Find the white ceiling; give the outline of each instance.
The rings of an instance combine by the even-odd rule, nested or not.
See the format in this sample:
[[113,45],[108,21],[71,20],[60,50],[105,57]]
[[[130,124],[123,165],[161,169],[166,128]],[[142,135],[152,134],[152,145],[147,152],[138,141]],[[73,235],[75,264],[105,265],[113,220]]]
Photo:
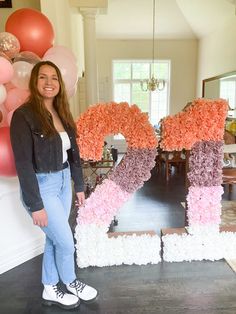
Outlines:
[[[156,24],[155,37],[165,39],[181,39],[201,38],[220,28],[229,21],[236,17],[235,12],[236,0],[156,0]],[[98,38],[120,39],[147,39],[152,37],[152,18],[153,0],[108,0],[108,5],[107,12],[103,15],[98,15],[96,19],[96,29]]]

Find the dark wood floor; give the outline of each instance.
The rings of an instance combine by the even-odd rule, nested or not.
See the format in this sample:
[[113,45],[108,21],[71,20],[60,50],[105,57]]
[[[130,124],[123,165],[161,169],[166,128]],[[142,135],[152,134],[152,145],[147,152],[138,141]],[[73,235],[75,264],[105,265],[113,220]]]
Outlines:
[[[198,313],[205,314],[236,314],[236,275],[224,260],[215,262],[206,261],[202,262],[191,262],[171,263],[163,262],[156,265],[105,267],[101,268],[93,267],[78,270],[79,277],[83,280],[98,288],[100,296],[97,302],[89,305],[81,304],[80,309],[68,311],[72,313],[127,314],[155,314],[160,313],[167,314],[171,313],[180,314]],[[117,217],[119,222],[116,230],[122,231],[155,229],[159,234],[162,227],[182,227],[184,223],[184,210],[180,203],[185,200],[185,192],[183,175],[173,173],[170,181],[167,185],[163,177],[153,173],[152,178],[135,194],[130,202],[126,204]],[[41,305],[41,297],[42,287],[40,282],[41,262],[42,256],[39,256],[5,273],[0,276],[0,314],[36,314],[69,313],[56,307],[46,307]]]

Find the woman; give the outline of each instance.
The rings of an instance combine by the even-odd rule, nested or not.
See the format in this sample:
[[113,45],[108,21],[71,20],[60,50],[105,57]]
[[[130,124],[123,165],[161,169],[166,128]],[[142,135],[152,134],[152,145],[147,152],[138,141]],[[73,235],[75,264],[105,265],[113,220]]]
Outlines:
[[[74,260],[74,245],[73,236],[68,221],[72,200],[71,177],[73,181],[77,200],[80,207],[84,202],[84,187],[79,153],[76,141],[76,127],[70,112],[64,84],[61,74],[56,65],[49,61],[44,61],[36,64],[32,71],[29,86],[31,95],[28,101],[14,112],[11,123],[11,141],[22,194],[22,202],[32,217],[34,224],[42,228],[46,236],[46,240],[43,259],[42,272],[42,282],[44,286],[42,297],[46,305],[56,304],[63,308],[70,309],[79,306],[80,300],[87,301],[95,300],[98,292],[93,288],[83,283],[76,278]],[[60,279],[65,285],[69,293],[64,293],[59,284]]]

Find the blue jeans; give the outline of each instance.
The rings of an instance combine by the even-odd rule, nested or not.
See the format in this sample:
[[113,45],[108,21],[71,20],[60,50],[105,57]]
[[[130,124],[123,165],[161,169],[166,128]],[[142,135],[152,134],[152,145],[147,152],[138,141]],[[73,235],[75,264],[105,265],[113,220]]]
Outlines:
[[37,173],[36,176],[38,181],[40,192],[48,218],[48,226],[42,228],[46,236],[46,241],[44,250],[42,270],[42,283],[45,285],[54,285],[60,280],[65,284],[71,283],[76,278],[75,271],[74,252],[75,250],[72,232],[68,221],[71,207],[72,199],[71,176],[69,167],[58,172],[46,173]]

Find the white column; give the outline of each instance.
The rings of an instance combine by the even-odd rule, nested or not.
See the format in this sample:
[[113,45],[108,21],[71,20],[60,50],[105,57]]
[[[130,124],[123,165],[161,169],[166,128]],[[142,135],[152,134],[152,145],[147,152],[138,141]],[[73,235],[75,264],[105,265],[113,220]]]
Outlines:
[[96,35],[95,20],[97,12],[97,9],[90,8],[82,9],[81,7],[80,11],[83,17],[84,27],[84,46],[85,66],[85,70],[86,92],[86,100],[87,106],[98,102],[98,85],[97,72],[96,49]]

